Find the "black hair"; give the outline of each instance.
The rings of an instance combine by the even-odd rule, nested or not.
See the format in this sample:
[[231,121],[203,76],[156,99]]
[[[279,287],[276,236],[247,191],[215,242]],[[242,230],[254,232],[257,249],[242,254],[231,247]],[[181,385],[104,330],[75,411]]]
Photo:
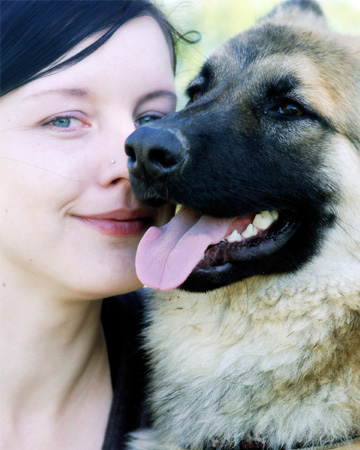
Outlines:
[[[131,19],[142,16],[151,16],[157,21],[163,31],[172,54],[174,73],[176,65],[176,43],[178,38],[188,39],[176,31],[157,7],[148,0],[0,0],[1,12],[1,52],[0,97],[33,80],[77,63],[93,52],[111,37],[119,27]],[[67,53],[84,39],[98,31],[104,31],[103,35],[92,44],[72,57],[65,59]]]

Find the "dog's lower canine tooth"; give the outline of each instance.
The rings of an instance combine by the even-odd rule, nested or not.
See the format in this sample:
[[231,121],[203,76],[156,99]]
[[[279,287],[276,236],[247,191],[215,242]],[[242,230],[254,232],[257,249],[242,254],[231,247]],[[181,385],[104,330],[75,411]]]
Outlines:
[[256,215],[253,221],[253,225],[258,228],[264,230],[265,230],[270,227],[275,220],[273,213],[274,212],[268,211],[262,211],[262,212]]

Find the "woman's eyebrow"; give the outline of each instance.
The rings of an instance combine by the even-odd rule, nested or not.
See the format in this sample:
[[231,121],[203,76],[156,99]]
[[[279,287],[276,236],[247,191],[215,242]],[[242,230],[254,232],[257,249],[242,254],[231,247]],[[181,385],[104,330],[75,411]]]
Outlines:
[[155,98],[162,97],[168,97],[175,101],[176,103],[177,98],[176,94],[172,91],[168,90],[157,90],[146,95],[141,99],[141,103],[151,100]]
[[[89,91],[85,89],[73,88],[61,88],[57,89],[50,89],[41,91],[28,96],[23,100],[29,100],[43,96],[56,94],[67,97],[83,97],[89,94]],[[177,98],[176,94],[169,90],[158,90],[145,95],[141,100],[141,102],[145,102],[159,97],[169,97],[176,102]]]
[[58,89],[50,89],[41,91],[31,95],[27,96],[24,100],[27,100],[44,96],[51,94],[55,94],[60,95],[67,97],[83,97],[87,95],[88,95],[89,91],[85,89],[73,88],[62,88]]

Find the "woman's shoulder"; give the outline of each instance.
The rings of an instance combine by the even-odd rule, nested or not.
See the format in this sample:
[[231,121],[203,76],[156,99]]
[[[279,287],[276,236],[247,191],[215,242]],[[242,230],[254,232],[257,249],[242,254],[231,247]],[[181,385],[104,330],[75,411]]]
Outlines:
[[145,293],[144,289],[143,289],[129,293],[105,299],[103,302],[101,319],[104,327],[113,327],[118,328],[119,322],[124,322],[124,326],[129,320],[142,323],[143,316]]
[[146,360],[141,344],[141,333],[143,326],[144,296],[140,291],[104,300],[102,311],[102,323],[108,350],[113,390],[113,401],[104,443],[103,450],[122,449],[126,433],[145,426],[147,422],[147,416],[145,408],[145,397],[147,378]]
[[120,362],[124,362],[124,358],[128,358],[132,356],[140,358],[143,363],[143,354],[141,350],[141,334],[144,324],[144,300],[145,296],[143,290],[140,290],[123,295],[109,298],[104,300],[102,310],[101,319],[107,345],[113,381],[113,386],[115,381],[114,376],[117,371]]

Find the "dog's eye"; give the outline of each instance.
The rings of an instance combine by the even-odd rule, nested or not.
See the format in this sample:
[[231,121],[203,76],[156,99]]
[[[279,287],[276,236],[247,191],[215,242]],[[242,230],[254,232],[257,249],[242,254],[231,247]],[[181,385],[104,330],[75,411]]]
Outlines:
[[304,112],[302,108],[298,105],[290,103],[286,103],[286,104],[280,106],[279,109],[279,113],[281,114],[293,116],[300,116],[304,115]]
[[301,106],[295,103],[287,102],[286,103],[280,104],[273,108],[271,108],[271,111],[283,116],[299,117],[305,115],[305,112]]
[[200,98],[203,94],[202,90],[200,89],[195,89],[191,92],[190,93],[190,101],[193,102],[194,102]]

